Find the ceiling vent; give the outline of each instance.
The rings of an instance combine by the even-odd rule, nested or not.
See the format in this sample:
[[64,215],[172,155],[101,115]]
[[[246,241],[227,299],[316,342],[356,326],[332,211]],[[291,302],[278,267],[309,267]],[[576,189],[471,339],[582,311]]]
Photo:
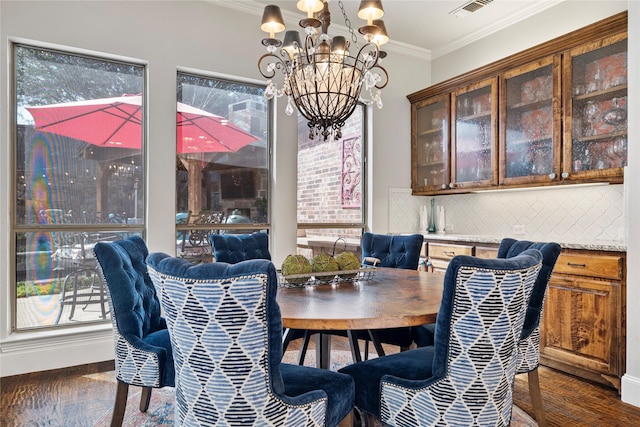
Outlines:
[[471,0],[459,7],[448,13],[460,18],[465,17],[474,12],[493,2],[493,0]]

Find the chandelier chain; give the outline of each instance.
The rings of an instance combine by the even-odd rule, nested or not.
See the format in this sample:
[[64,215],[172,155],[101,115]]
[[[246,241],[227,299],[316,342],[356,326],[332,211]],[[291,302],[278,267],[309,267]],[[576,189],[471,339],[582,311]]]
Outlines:
[[344,6],[341,0],[339,0],[338,3],[344,18],[345,24],[347,27],[351,35],[351,38],[356,48],[358,47],[357,41],[357,37],[351,25],[351,23],[348,17],[344,8]]

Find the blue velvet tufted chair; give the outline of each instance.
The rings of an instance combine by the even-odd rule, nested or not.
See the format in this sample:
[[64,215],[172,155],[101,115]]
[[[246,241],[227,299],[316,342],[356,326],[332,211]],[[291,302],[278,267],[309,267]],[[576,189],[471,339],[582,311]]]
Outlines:
[[281,363],[282,351],[282,327],[280,311],[276,298],[278,278],[273,263],[267,260],[250,260],[232,264],[220,262],[195,265],[185,260],[154,252],[147,259],[151,277],[159,291],[173,346],[176,370],[176,421],[178,425],[223,425],[238,426],[253,425],[296,426],[335,426],[353,410],[354,382],[349,376],[326,370]]
[[100,242],[95,245],[94,252],[99,264],[108,289],[108,298],[113,326],[115,353],[115,371],[118,384],[111,426],[121,426],[125,411],[129,385],[143,387],[140,411],[147,412],[152,389],[167,386],[174,387],[174,364],[169,336],[165,320],[161,315],[160,302],[156,294],[155,288],[147,272],[146,258],[148,254],[148,250],[142,238],[135,236],[128,239],[112,242]]
[[[364,264],[371,258],[380,259],[379,267],[399,268],[417,270],[424,238],[422,234],[402,235],[383,235],[364,232],[361,245]],[[365,334],[369,333],[377,335],[377,342],[398,346],[404,351],[413,343],[412,328],[406,328],[395,328],[371,331],[358,332],[356,336],[361,339],[365,339],[365,359],[368,354],[368,338]],[[377,349],[379,355],[385,354],[381,349]]]
[[215,261],[233,264],[241,261],[253,259],[264,259],[271,260],[271,255],[269,251],[269,245],[268,234],[263,232],[259,232],[251,234],[242,234],[238,235],[230,234],[211,234],[209,238],[214,255]]
[[378,258],[380,261],[377,265],[381,267],[400,268],[417,270],[424,237],[422,234],[402,235],[385,235],[366,232],[363,235],[361,244],[363,260],[368,263],[367,258]]
[[344,367],[339,372],[350,374],[354,378],[356,386],[356,406],[361,410],[379,417],[383,423],[393,426],[439,426],[443,425],[468,426],[477,425],[508,426],[511,418],[513,382],[516,370],[518,341],[523,327],[528,300],[542,263],[542,254],[537,250],[530,249],[511,259],[484,259],[467,256],[457,256],[452,259],[445,274],[442,302],[438,315],[434,346],[414,349]]
[[[373,265],[381,267],[411,269],[417,270],[424,237],[420,234],[404,235],[387,235],[364,232],[361,242],[361,247],[363,260],[362,265]],[[368,349],[371,338],[375,337],[374,344],[382,343],[399,346],[402,351],[407,350],[413,342],[412,327],[394,328],[366,331],[351,331],[356,339],[365,341],[365,359],[368,359]],[[298,359],[301,365],[304,361],[310,338],[315,331],[293,331],[290,339],[296,339],[302,335],[303,340]],[[345,331],[321,332],[341,336],[348,336]],[[359,355],[360,351],[356,342],[351,352]],[[376,349],[379,356],[384,355],[384,349],[379,345]],[[358,361],[354,357],[354,362]]]

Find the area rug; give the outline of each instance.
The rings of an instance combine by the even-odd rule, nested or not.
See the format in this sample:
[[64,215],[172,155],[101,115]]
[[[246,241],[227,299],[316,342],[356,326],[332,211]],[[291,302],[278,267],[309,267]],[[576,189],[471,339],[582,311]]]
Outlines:
[[[123,427],[164,427],[173,426],[175,390],[169,387],[153,390],[148,411],[144,414],[139,411],[141,388],[131,387],[124,418]],[[530,427],[537,426],[537,423],[525,412],[514,404],[510,427]],[[336,370],[351,363],[351,354],[347,351],[332,351],[331,369]],[[96,422],[95,427],[106,427],[110,425],[112,413],[110,409]],[[295,363],[297,356],[297,351],[290,351],[285,353],[283,361],[287,363]],[[315,366],[315,351],[309,351],[305,357],[305,366]]]

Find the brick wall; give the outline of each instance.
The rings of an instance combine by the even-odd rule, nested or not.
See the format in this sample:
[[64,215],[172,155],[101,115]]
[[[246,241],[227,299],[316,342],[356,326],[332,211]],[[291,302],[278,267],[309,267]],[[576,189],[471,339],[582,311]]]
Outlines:
[[[335,141],[332,136],[326,141],[317,136],[314,140],[309,139],[309,130],[305,119],[299,115],[298,126],[299,131],[298,138],[298,181],[297,186],[298,210],[297,219],[299,223],[323,222],[322,223],[361,222],[361,208],[346,207],[341,207],[342,140]],[[361,134],[362,120],[362,109],[358,107],[342,130],[343,140]],[[362,232],[358,229],[324,230],[307,230],[307,235],[335,237],[359,237]]]

